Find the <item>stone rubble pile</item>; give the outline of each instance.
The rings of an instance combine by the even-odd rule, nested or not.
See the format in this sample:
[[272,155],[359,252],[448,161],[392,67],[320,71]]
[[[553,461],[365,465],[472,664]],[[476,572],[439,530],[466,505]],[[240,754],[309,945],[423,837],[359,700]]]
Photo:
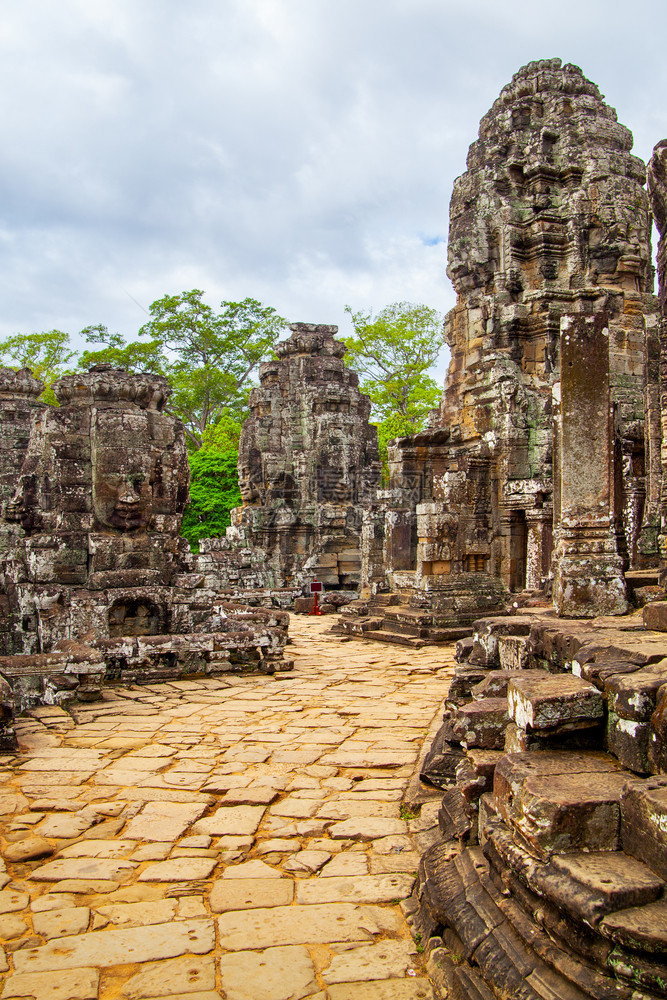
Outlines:
[[459,643],[459,661],[446,702],[444,722],[421,766],[421,779],[444,790],[438,818],[441,839],[424,854],[420,867],[413,927],[428,944],[431,973],[456,998],[583,998],[635,1000],[667,996],[667,757],[664,752],[667,711],[667,647],[660,635],[643,632],[640,622],[614,631],[608,621],[567,623],[528,615],[479,621],[472,642]]

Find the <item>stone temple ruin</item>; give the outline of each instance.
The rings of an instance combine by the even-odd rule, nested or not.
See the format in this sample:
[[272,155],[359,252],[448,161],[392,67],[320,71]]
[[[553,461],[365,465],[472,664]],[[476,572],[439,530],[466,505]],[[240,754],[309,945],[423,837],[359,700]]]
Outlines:
[[286,636],[284,615],[227,606],[196,571],[187,542],[178,534],[188,494],[189,473],[182,425],[163,411],[171,388],[160,376],[131,374],[100,365],[86,375],[66,376],[54,385],[59,407],[42,406],[34,400],[43,387],[24,372],[4,374],[0,408],[6,433],[1,484],[6,494],[4,544],[11,548],[2,566],[3,613],[1,630],[0,674],[13,681],[18,707],[40,700],[62,700],[75,693],[96,698],[102,678],[152,679],[244,669],[275,670],[289,665],[282,657]]
[[328,594],[344,591],[355,597],[362,579],[361,527],[364,511],[370,511],[381,476],[376,428],[369,424],[370,400],[358,390],[358,376],[343,364],[344,345],[334,337],[338,327],[299,323],[291,326],[292,336],[277,346],[277,358],[260,366],[260,386],[250,393],[250,416],[243,425],[239,455],[239,477],[243,506],[233,513],[233,522],[224,539],[211,539],[203,544],[200,564],[217,590],[265,588],[275,597],[282,588],[292,600],[308,581],[320,580]]
[[[37,703],[101,697],[102,682],[151,680],[222,672],[286,670],[287,608],[314,577],[322,581],[332,605],[348,601],[336,627],[342,634],[404,644],[418,661],[420,645],[457,641],[454,673],[439,729],[421,762],[416,803],[434,796],[439,826],[429,833],[410,905],[411,921],[440,995],[458,1000],[648,1000],[667,996],[667,228],[667,140],[657,144],[648,170],[632,152],[632,136],[579,68],[549,59],[521,68],[485,116],[451,200],[448,272],[458,297],[445,325],[452,356],[440,407],[426,431],[390,443],[388,488],[380,490],[377,437],[355,375],[346,368],[335,327],[298,324],[262,369],[241,439],[239,465],[242,500],[225,538],[206,540],[195,558],[178,534],[189,485],[183,428],[164,411],[170,388],[162,378],[99,367],[56,383],[57,409],[38,402],[41,384],[26,371],[0,370],[0,646],[1,747],[13,748],[12,712]],[[651,216],[659,229],[657,298],[653,294]]]

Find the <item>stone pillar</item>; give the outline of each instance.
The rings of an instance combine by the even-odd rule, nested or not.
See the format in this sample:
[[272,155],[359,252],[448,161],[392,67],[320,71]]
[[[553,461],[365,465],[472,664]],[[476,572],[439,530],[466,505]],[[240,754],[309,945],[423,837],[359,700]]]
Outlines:
[[554,557],[554,603],[559,616],[592,617],[602,614],[621,614],[627,611],[621,558],[617,552],[613,514],[613,447],[609,384],[609,329],[606,313],[562,316],[560,342],[561,370],[561,408],[558,441],[560,488],[560,520],[557,530]]
[[527,511],[526,517],[528,538],[527,543],[527,556],[526,589],[531,590],[541,590],[549,573],[553,542],[553,531],[552,520],[549,509],[545,511]]

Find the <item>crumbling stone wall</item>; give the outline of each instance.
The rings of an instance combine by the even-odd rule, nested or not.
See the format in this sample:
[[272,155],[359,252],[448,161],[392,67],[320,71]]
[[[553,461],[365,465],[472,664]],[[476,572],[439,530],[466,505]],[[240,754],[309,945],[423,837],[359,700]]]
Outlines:
[[660,555],[662,568],[667,567],[667,454],[662,443],[667,441],[667,140],[663,140],[655,146],[648,170],[648,184],[654,220],[660,236],[657,255],[659,294],[661,312],[659,332],[653,354],[659,388],[655,396],[648,397],[652,407],[654,433],[653,438],[655,461],[651,464],[652,478],[652,494],[655,503]]
[[[376,428],[369,424],[370,400],[358,390],[358,376],[344,365],[345,346],[334,337],[338,327],[298,323],[291,325],[292,337],[276,346],[277,359],[260,366],[260,386],[250,393],[250,416],[243,425],[239,453],[239,481],[244,505],[233,512],[228,537],[234,549],[244,548],[265,553],[264,569],[266,585],[279,588],[297,586],[314,579],[322,580],[326,589],[355,589],[359,586],[361,561],[360,542],[363,511],[371,507],[379,481],[380,469]],[[247,571],[256,572],[256,560]]]
[[474,572],[497,576],[512,590],[539,588],[550,573],[554,526],[553,483],[554,446],[552,393],[559,380],[561,317],[604,313],[608,316],[609,392],[613,415],[611,436],[597,445],[609,451],[616,467],[609,514],[617,550],[624,569],[652,558],[651,543],[641,545],[645,503],[644,406],[646,387],[645,329],[656,329],[656,303],[651,293],[650,223],[643,162],[631,154],[632,136],[579,68],[554,59],[530,63],[517,72],[480,124],[479,136],[469,149],[466,172],[456,180],[451,201],[448,271],[457,293],[457,304],[447,317],[445,329],[452,355],[438,417],[430,431],[395,442],[390,451],[391,485],[403,495],[396,507],[412,514],[412,550],[402,555],[413,571],[416,588],[437,590],[450,575]]
[[[32,415],[44,406],[36,399],[44,389],[44,383],[33,377],[29,369],[15,370],[0,366],[0,509],[12,499],[28,445]],[[22,532],[18,526],[2,520],[0,524],[0,558],[8,553]]]

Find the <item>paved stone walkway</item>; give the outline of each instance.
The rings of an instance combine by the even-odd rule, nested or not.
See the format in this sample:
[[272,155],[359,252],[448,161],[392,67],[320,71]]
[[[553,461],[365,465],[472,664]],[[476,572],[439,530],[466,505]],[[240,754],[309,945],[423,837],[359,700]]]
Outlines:
[[73,717],[58,708],[41,708],[19,722],[22,755],[0,758],[3,873],[0,882],[1,998],[30,997],[39,1000],[167,1000],[429,1000],[434,996],[399,904],[410,893],[418,860],[401,801],[431,722],[446,693],[453,662],[450,649],[427,648],[419,653],[356,640],[344,642],[327,636],[332,619],[291,618],[295,669],[291,674],[168,683],[108,691],[104,702],[76,708]]

